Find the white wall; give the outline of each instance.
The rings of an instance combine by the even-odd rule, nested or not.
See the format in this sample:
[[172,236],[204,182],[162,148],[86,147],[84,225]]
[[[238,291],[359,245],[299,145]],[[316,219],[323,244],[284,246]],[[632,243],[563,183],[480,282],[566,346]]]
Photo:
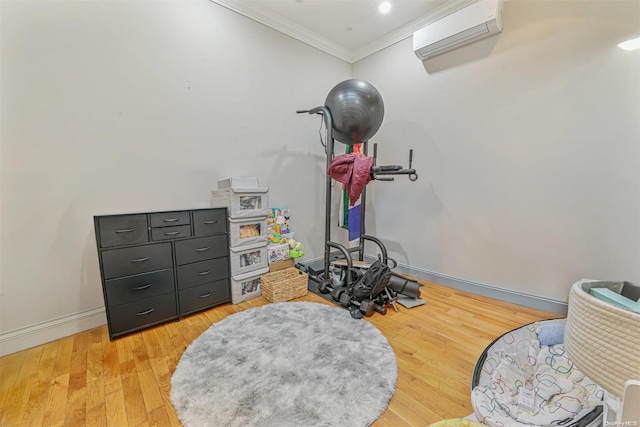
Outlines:
[[420,177],[416,184],[399,177],[394,183],[372,183],[368,230],[382,239],[400,263],[443,276],[564,301],[572,283],[582,278],[640,282],[640,51],[626,52],[616,47],[617,42],[640,35],[640,1],[574,1],[512,0],[505,3],[503,33],[422,63],[414,56],[409,38],[355,64],[354,77],[370,81],[381,93],[385,102],[385,119],[380,130],[371,142],[377,142],[382,162],[406,164],[410,147],[414,149],[414,161]]
[[319,116],[296,116],[295,110],[319,106],[335,83],[353,76],[372,82],[384,96],[387,115],[373,142],[378,142],[380,162],[406,164],[411,147],[420,177],[415,184],[400,176],[394,183],[375,182],[369,185],[368,232],[383,239],[395,259],[419,270],[563,301],[571,283],[583,277],[640,282],[640,80],[640,55],[619,50],[615,44],[640,30],[638,1],[506,1],[504,33],[423,63],[415,58],[409,38],[351,66],[206,0],[185,1],[55,1],[0,1],[1,78],[0,355],[105,321],[92,219],[99,214],[206,207],[217,179],[251,174],[270,187],[271,206],[289,205],[294,212],[293,227],[307,249],[307,259],[322,256],[324,217],[324,154],[318,138]]
[[322,240],[324,154],[319,144],[301,136],[318,128],[318,120],[296,115],[296,109],[316,107],[335,83],[351,76],[351,65],[205,0],[185,1],[31,1],[1,2],[1,123],[1,212],[0,353],[6,353],[104,321],[103,300],[93,226],[93,215],[145,211],[210,207],[209,191],[216,188],[217,180],[232,176],[258,176],[262,185],[269,186],[272,206],[289,205],[296,200],[293,225],[303,241]]

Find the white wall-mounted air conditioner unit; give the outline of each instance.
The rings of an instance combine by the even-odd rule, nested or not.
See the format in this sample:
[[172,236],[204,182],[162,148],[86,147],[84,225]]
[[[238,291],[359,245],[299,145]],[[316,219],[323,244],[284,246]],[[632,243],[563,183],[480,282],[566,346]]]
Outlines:
[[478,0],[473,3],[442,18],[413,33],[413,45],[416,56],[423,61],[429,58],[501,32],[502,26],[503,0]]

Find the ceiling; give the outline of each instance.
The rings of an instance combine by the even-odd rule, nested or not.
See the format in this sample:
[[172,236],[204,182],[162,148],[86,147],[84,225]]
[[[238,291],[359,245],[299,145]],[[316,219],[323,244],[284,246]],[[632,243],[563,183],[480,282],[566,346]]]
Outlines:
[[355,62],[407,37],[412,36],[414,31],[476,0],[389,0],[392,6],[391,10],[385,14],[379,12],[378,7],[382,0],[210,0],[223,6],[351,63]]

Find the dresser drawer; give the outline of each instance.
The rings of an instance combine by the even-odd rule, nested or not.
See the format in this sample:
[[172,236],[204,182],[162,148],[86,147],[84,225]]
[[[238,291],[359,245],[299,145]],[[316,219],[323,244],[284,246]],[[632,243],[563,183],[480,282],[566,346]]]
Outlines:
[[131,303],[109,308],[110,330],[111,334],[113,335],[137,328],[177,317],[175,293],[169,293],[141,300]]
[[116,246],[149,242],[148,231],[147,216],[144,214],[137,214],[135,215],[122,215],[106,217],[102,217],[98,219],[99,241],[98,243],[101,248]]
[[226,234],[220,235],[182,240],[175,242],[176,258],[176,264],[181,265],[228,255],[227,238]]
[[212,209],[210,210],[199,210],[193,211],[194,236],[200,236],[212,234],[226,233],[226,209]]
[[180,303],[180,313],[182,314],[198,310],[210,306],[228,301],[230,297],[229,281],[226,279],[208,283],[180,291],[179,295]]
[[183,225],[190,225],[190,211],[177,211],[175,212],[170,212],[154,213],[149,215],[151,227],[161,227]]
[[177,272],[178,288],[183,289],[209,282],[229,277],[229,273],[228,258],[222,257],[223,258],[218,258],[185,265],[177,267]]
[[107,280],[105,282],[105,288],[109,305],[114,306],[152,297],[166,293],[174,292],[174,269],[164,270]]
[[182,225],[180,226],[176,226],[156,228],[152,228],[152,240],[155,241],[182,238],[191,236],[191,225]]
[[170,268],[172,267],[172,257],[171,242],[166,242],[139,246],[115,249],[111,249],[102,251],[103,271],[105,279],[111,279],[117,277],[126,276]]

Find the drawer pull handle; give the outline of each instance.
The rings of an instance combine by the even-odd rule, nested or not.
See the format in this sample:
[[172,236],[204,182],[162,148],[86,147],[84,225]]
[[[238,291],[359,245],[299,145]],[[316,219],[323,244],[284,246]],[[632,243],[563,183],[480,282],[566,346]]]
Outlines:
[[174,222],[178,221],[178,218],[167,218],[162,220],[164,221],[162,222]]
[[208,294],[200,295],[199,298],[207,298],[213,294],[211,293],[206,293]]
[[180,234],[180,231],[173,231],[171,232],[166,232],[165,235],[170,236],[176,235]]
[[145,285],[137,287],[134,287],[133,290],[143,290],[147,289],[151,287],[151,284],[147,284]]
[[142,258],[130,260],[130,262],[134,263],[143,262],[149,260],[149,257],[146,257]]
[[201,276],[203,276],[207,275],[211,273],[211,270],[205,270],[207,271],[198,272],[197,274]]
[[143,312],[136,313],[137,316],[141,316],[149,314],[153,312],[155,310],[152,308]]
[[214,224],[218,222],[217,220],[207,220],[209,221],[204,221],[204,224],[209,225]]
[[135,231],[135,229],[133,228],[129,228],[127,229],[117,229],[113,232],[120,234],[121,233],[127,233]]
[[211,248],[209,247],[205,247],[201,248],[196,248],[195,251],[199,252],[203,252],[208,250]]

